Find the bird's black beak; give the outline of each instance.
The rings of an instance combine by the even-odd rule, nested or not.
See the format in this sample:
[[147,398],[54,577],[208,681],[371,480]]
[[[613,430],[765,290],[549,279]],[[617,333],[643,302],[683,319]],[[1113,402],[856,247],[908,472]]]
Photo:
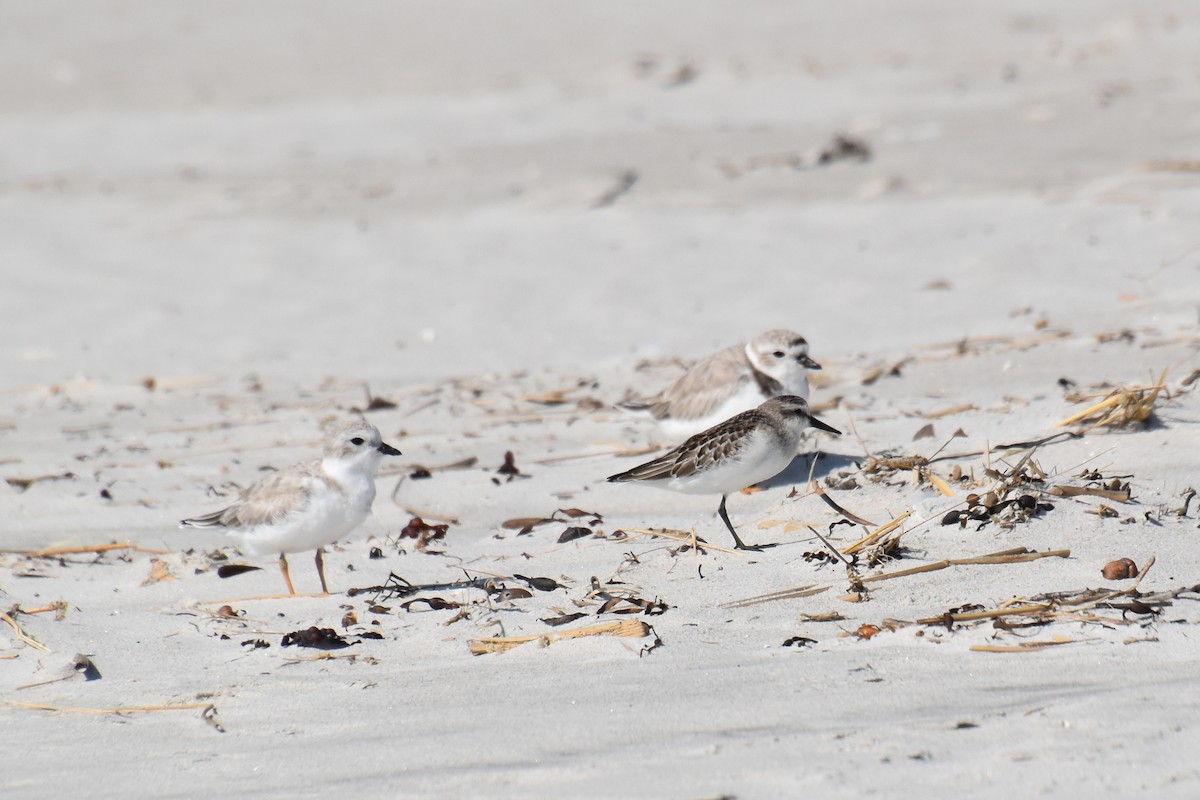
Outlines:
[[398,456],[402,454],[401,451],[386,443],[381,443],[377,449],[381,454],[392,456]]
[[824,431],[838,435],[841,435],[842,432],[836,429],[815,417],[810,415],[809,420],[812,426]]
[[822,368],[820,364],[816,362],[807,355],[805,354],[797,357],[797,361],[802,365],[809,369],[816,370],[821,370]]

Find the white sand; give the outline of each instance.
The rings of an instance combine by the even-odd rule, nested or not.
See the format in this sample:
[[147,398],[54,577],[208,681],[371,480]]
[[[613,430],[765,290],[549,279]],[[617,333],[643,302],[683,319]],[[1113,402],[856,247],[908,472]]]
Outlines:
[[[1109,558],[1157,559],[1138,589],[1150,594],[1200,583],[1196,517],[1170,514],[1200,481],[1200,407],[1183,379],[1200,364],[1199,14],[1187,3],[1025,2],[984,9],[939,1],[798,9],[789,4],[573,4],[528,2],[460,5],[114,4],[61,9],[5,2],[0,37],[0,394],[0,475],[11,480],[73,474],[26,488],[0,482],[0,542],[6,550],[125,541],[170,552],[0,558],[3,608],[66,601],[68,612],[16,616],[42,653],[0,623],[0,686],[7,701],[75,708],[213,704],[222,734],[194,708],[113,715],[0,708],[3,797],[257,795],[574,797],[1151,795],[1194,798],[1200,791],[1195,601],[1181,597],[1155,617],[1096,608],[1107,624],[1060,618],[1041,628],[917,624],[957,607],[1070,590],[1129,587],[1099,575]],[[573,506],[603,515],[598,529],[693,528],[715,546],[729,545],[712,499],[602,482],[638,461],[611,452],[657,442],[655,431],[604,406],[679,374],[665,358],[692,358],[776,325],[801,330],[826,368],[815,402],[842,401],[821,415],[848,435],[821,439],[816,476],[854,475],[861,488],[829,491],[849,510],[879,524],[912,507],[903,557],[863,576],[1018,547],[1071,550],[1071,558],[951,568],[868,584],[869,603],[847,603],[845,569],[803,559],[820,546],[798,522],[825,530],[838,516],[807,488],[807,458],[761,493],[731,497],[730,514],[748,541],[784,543],[761,554],[672,552],[673,542],[588,538],[557,545],[561,522],[518,536],[500,523]],[[334,589],[380,584],[391,570],[414,582],[457,581],[466,569],[558,579],[568,588],[488,608],[480,590],[431,592],[470,605],[468,618],[446,626],[456,610],[372,613],[367,596],[234,602],[240,618],[216,619],[206,601],[279,591],[283,582],[269,558],[261,572],[221,581],[205,553],[232,547],[218,532],[175,529],[178,518],[220,507],[222,492],[314,451],[321,422],[367,402],[364,386],[399,406],[369,416],[406,455],[385,465],[373,520],[325,559]],[[1014,528],[937,525],[967,494],[870,481],[858,471],[868,451],[931,455],[961,426],[948,454],[1043,437],[1076,409],[1057,382],[1147,384],[1170,368],[1153,426],[1047,445],[1034,456],[1052,483],[1080,484],[1084,467],[1129,480],[1134,502],[1054,498],[1054,511]],[[539,619],[579,609],[592,580],[621,580],[670,609],[645,620],[662,640],[596,637],[473,657],[470,639],[557,632],[617,616],[548,627]],[[282,634],[312,625],[339,629],[347,609],[384,640],[364,640],[328,661],[280,644]],[[409,509],[454,519],[439,556],[395,550]],[[874,158],[812,166],[837,133],[862,138]],[[811,583],[827,592],[735,609],[729,602]],[[103,677],[22,687],[68,674],[74,653],[88,653]],[[935,437],[912,441],[929,413],[969,402],[976,408],[934,420]],[[478,465],[410,481],[412,465],[435,467],[473,456]],[[1025,654],[972,651],[971,646],[1065,641]],[[301,592],[317,587],[310,558],[297,554],[291,570]],[[984,481],[982,455],[935,464],[944,479],[955,464]],[[492,483],[507,449],[527,478]],[[888,619],[909,623],[865,640],[850,634]],[[593,208],[631,170],[638,179],[608,206]],[[899,373],[864,386],[865,374],[909,357]],[[568,402],[546,407],[526,398],[559,389]],[[158,557],[176,579],[145,584]],[[863,531],[833,528],[843,547]],[[802,620],[835,610],[837,623]]]

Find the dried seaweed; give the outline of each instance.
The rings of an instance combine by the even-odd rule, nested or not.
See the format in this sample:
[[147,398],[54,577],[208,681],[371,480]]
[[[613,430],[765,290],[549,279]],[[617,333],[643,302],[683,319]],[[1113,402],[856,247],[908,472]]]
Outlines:
[[514,456],[512,451],[506,451],[504,455],[504,460],[502,465],[496,470],[497,474],[508,476],[506,480],[510,481],[517,477],[522,475],[520,469],[516,466]]
[[397,535],[398,539],[410,538],[416,540],[416,549],[421,552],[433,552],[427,550],[429,543],[445,539],[450,524],[428,524],[420,516],[414,516]]
[[383,585],[358,588],[352,588],[347,591],[347,596],[352,597],[367,594],[373,595],[371,602],[409,597],[424,591],[434,591],[455,590],[471,588],[485,590],[496,580],[490,577],[469,578],[457,581],[423,584],[414,584],[394,573],[390,573]]
[[284,635],[281,642],[282,647],[294,646],[326,650],[341,649],[352,646],[356,642],[350,642],[330,628],[319,628],[312,626],[306,629],[297,630]]
[[563,522],[588,517],[587,524],[594,527],[602,523],[603,519],[600,514],[576,508],[568,508],[564,509],[556,509],[551,515],[543,517],[524,517],[505,520],[501,525],[505,529],[518,531],[518,535],[525,535],[531,532],[535,527],[553,522]]
[[543,592],[550,592],[565,587],[553,579],[545,577],[529,577],[514,573],[512,577],[516,580],[522,581],[535,590]]
[[64,480],[72,480],[77,478],[78,476],[70,472],[55,474],[47,474],[26,478],[13,477],[9,478],[5,478],[5,482],[19,493],[23,493],[36,483],[42,482]]
[[448,601],[439,597],[421,597],[402,603],[400,607],[406,611],[412,613],[414,604],[422,603],[429,607],[425,610],[434,610],[455,609],[460,608],[462,604],[452,601]]
[[637,597],[629,597],[611,597],[597,610],[596,615],[608,613],[619,614],[642,614],[653,616],[664,614],[669,608],[667,604],[657,599],[652,601]]
[[887,482],[894,485],[889,479],[898,472],[911,470],[914,485],[920,486],[927,482],[932,485],[946,496],[953,496],[954,493],[944,479],[934,473],[929,466],[931,459],[918,455],[910,456],[870,456],[863,465],[862,473],[875,482]]

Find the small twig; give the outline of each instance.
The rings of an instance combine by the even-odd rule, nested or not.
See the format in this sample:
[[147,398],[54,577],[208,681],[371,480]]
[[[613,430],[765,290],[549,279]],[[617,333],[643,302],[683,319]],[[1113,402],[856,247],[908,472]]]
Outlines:
[[817,530],[811,526],[806,526],[818,539],[844,563],[847,568],[853,568],[853,564],[822,535]]
[[15,608],[16,612],[22,615],[31,615],[50,611],[54,611],[61,615],[65,613],[68,607],[67,601],[59,600],[32,609],[28,609],[18,606]]
[[891,579],[901,577],[927,572],[942,570],[951,566],[951,562],[947,560],[941,561],[888,573],[879,574],[862,578],[860,582],[865,583]]
[[845,518],[857,524],[874,527],[876,524],[866,520],[848,511],[835,502],[832,498],[828,496],[822,487],[814,480],[811,484],[813,491],[819,495],[824,502]]
[[941,624],[948,620],[955,622],[973,621],[1013,615],[1029,615],[1048,611],[1052,606],[1048,603],[1004,607],[995,609],[945,614],[933,617],[920,618],[916,621],[921,624]]
[[131,542],[115,542],[107,544],[86,546],[60,547],[55,547],[38,550],[0,550],[0,554],[22,555],[35,558],[42,558],[73,554],[90,553],[98,553],[121,549],[127,549],[147,553],[163,555],[172,553],[172,551],[142,547]]
[[1071,554],[1071,549],[1061,549],[1052,551],[1038,552],[1017,552],[1007,551],[976,557],[957,559],[951,559],[950,563],[954,565],[977,565],[1000,564],[1022,563],[1050,557],[1068,558]]
[[637,172],[631,169],[626,169],[619,175],[615,184],[592,204],[592,208],[604,208],[612,205],[621,197],[630,191],[637,182],[639,177]]

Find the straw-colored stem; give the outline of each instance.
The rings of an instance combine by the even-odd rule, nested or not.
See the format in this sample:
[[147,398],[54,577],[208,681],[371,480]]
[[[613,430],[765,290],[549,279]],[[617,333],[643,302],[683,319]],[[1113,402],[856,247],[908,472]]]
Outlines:
[[51,652],[50,648],[42,644],[25,633],[15,619],[6,612],[0,612],[0,618],[11,626],[19,639],[28,645],[44,652]]

